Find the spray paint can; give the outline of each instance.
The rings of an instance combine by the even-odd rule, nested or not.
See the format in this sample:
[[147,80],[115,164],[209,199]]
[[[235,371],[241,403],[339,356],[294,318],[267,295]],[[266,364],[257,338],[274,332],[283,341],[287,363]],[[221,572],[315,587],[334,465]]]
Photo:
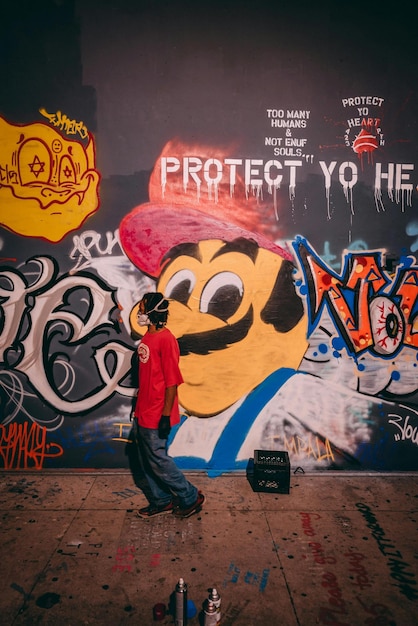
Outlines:
[[176,586],[175,593],[175,626],[187,626],[187,585],[182,577],[180,578]]
[[215,604],[208,598],[205,603],[204,610],[204,626],[217,626],[218,622],[217,621],[217,610]]
[[218,626],[221,620],[221,597],[219,593],[216,588],[212,588],[210,592],[208,597],[209,601],[212,601],[216,609],[217,619]]

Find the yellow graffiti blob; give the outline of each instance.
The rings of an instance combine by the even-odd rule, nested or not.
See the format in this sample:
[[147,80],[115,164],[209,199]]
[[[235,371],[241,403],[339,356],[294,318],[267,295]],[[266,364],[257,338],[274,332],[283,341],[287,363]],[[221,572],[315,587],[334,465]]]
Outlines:
[[0,225],[17,234],[32,237],[40,237],[52,242],[58,242],[68,233],[80,227],[87,217],[93,214],[99,207],[98,186],[101,177],[95,167],[95,155],[94,142],[91,135],[86,149],[80,142],[67,140],[57,131],[42,123],[19,125],[10,124],[0,117]]
[[[283,264],[289,263],[273,252],[260,248],[252,255],[245,250],[233,249],[233,245],[217,240],[206,240],[176,257],[164,269],[156,287],[170,299],[168,326],[178,339],[181,349],[180,365],[185,383],[179,387],[179,401],[188,413],[201,417],[208,417],[222,412],[254,389],[278,368],[298,368],[307,347],[307,320],[301,303],[297,313],[293,307],[296,297],[293,283],[289,278],[282,283],[278,282]],[[139,336],[145,331],[136,321],[137,304],[131,312],[130,320],[133,331]],[[271,322],[275,315],[279,318],[286,318],[286,325],[281,330]],[[275,312],[271,315],[267,314],[269,307]]]

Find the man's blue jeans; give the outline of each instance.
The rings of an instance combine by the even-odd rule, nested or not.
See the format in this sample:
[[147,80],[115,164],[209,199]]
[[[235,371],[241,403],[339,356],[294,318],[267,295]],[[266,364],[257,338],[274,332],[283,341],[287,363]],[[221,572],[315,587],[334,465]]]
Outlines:
[[187,508],[196,502],[198,494],[197,488],[188,481],[176,465],[174,461],[167,453],[167,440],[159,437],[157,429],[149,429],[137,425],[137,435],[139,451],[139,456],[143,471],[148,482],[153,498],[153,504],[159,507],[169,504],[172,500],[173,495],[177,497],[180,508]]

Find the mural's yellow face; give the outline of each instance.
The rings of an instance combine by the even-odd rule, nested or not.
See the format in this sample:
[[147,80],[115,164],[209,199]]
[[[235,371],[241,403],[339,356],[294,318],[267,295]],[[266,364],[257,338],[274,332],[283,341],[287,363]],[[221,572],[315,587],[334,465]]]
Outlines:
[[69,232],[79,227],[87,217],[96,211],[99,205],[98,186],[100,175],[95,169],[95,158],[93,141],[91,138],[86,149],[81,143],[63,138],[57,131],[42,123],[38,123],[22,126],[11,125],[0,117],[0,224],[17,234],[33,237],[41,237],[49,241],[56,242],[60,240]]
[[[297,368],[307,347],[306,334],[308,328],[301,304],[300,313],[293,315],[289,300],[296,301],[293,284],[287,286],[294,293],[283,293],[282,301],[277,279],[284,261],[278,254],[257,247],[254,255],[236,245],[214,240],[182,246],[179,255],[164,269],[156,288],[171,300],[168,325],[178,339],[181,351],[180,365],[185,382],[179,388],[179,402],[189,413],[202,417],[214,415],[226,409],[261,383],[269,374],[282,367]],[[279,310],[277,317],[286,318],[282,331],[278,329],[270,322],[266,322],[266,305]],[[141,335],[145,332],[136,323],[137,305],[131,313],[131,323],[134,331]],[[271,300],[274,291],[276,295],[274,305]]]

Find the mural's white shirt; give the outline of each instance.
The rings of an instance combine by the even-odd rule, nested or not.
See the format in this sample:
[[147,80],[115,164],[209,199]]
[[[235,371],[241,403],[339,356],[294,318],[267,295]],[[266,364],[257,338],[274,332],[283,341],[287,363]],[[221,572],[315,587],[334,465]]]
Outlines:
[[193,449],[193,456],[199,457],[208,462],[211,458],[215,447],[224,429],[231,418],[239,407],[244,402],[245,396],[237,402],[221,413],[215,416],[208,418],[199,418],[193,415],[189,416],[179,429],[173,441],[170,446],[170,456],[183,456],[186,450]]
[[[292,449],[293,462],[302,463],[305,468],[323,467],[333,460],[329,458],[317,459],[314,454],[307,454],[307,450],[316,445],[315,436],[326,439],[334,446],[350,454],[354,454],[359,442],[369,442],[373,426],[369,420],[372,404],[379,402],[374,398],[357,392],[338,383],[323,380],[309,374],[299,374],[289,378],[277,391],[254,418],[253,422],[239,449],[236,460],[243,461],[254,456],[254,449],[287,449],[294,444],[300,451],[299,455]],[[170,455],[175,456],[184,456],[186,450],[193,449],[193,455],[209,461],[225,427],[247,397],[243,397],[239,401],[217,416],[206,418],[191,416],[182,424],[170,446]],[[344,415],[345,419],[335,420],[336,415]]]

